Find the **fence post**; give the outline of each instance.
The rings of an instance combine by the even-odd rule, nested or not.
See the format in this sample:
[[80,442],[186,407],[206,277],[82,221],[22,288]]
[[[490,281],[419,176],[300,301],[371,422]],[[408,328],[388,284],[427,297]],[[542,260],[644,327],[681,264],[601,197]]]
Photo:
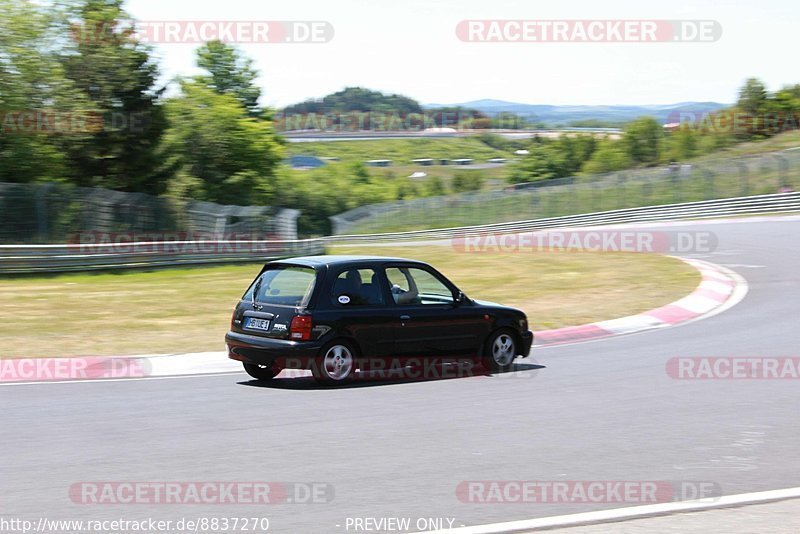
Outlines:
[[749,184],[749,169],[744,163],[740,162],[735,162],[739,169],[740,185],[740,196],[749,196],[750,189]]
[[47,183],[37,187],[35,195],[35,199],[37,223],[37,233],[41,242],[47,242],[49,235],[48,228],[47,201],[46,196],[50,189],[54,187],[54,183]]
[[705,192],[704,196],[706,200],[711,200],[715,198],[715,174],[711,171],[705,168],[701,168],[701,171],[704,175]]
[[773,157],[778,160],[779,167],[778,174],[778,191],[782,190],[784,187],[789,185],[789,165],[787,159],[783,155],[777,154],[773,154]]

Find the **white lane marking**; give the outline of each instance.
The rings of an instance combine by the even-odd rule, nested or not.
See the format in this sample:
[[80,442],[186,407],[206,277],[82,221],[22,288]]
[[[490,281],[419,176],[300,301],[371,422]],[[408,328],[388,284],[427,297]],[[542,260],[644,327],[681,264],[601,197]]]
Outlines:
[[223,376],[229,376],[239,374],[244,374],[244,370],[239,371],[219,372],[212,373],[188,374],[174,375],[120,378],[83,379],[67,380],[55,380],[39,381],[17,382],[0,382],[0,387],[33,385],[54,384],[102,383],[105,382],[142,381],[159,380],[208,377]]
[[609,320],[601,321],[594,323],[594,325],[613,334],[618,335],[625,333],[631,333],[646,329],[665,327],[669,326],[669,324],[656,318],[643,314]]
[[615,522],[654,516],[699,511],[770,502],[796,498],[800,498],[800,487],[724,496],[719,498],[645,505],[565,515],[463,527],[434,531],[430,534],[485,534],[517,532],[600,523]]
[[695,294],[683,298],[669,305],[682,308],[696,314],[703,314],[712,310],[721,304],[722,301],[700,295]]
[[701,290],[709,290],[720,294],[726,297],[731,293],[734,287],[734,283],[725,283],[718,280],[713,280],[709,278],[709,279],[704,280],[700,283],[699,288]]

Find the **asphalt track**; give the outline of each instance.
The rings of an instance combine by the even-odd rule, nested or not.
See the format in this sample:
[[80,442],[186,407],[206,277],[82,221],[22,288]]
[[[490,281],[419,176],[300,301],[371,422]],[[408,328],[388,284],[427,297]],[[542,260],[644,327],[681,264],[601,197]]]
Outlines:
[[[459,482],[471,480],[577,480],[708,481],[718,484],[725,495],[800,486],[800,383],[796,380],[674,380],[664,371],[668,359],[681,356],[800,356],[800,220],[795,219],[693,223],[685,228],[714,231],[720,243],[712,254],[689,255],[730,267],[746,278],[751,290],[742,302],[721,314],[681,326],[592,342],[540,348],[513,373],[495,376],[402,383],[370,383],[342,389],[318,389],[309,378],[280,379],[266,386],[251,382],[245,374],[131,381],[0,386],[0,486],[0,515],[5,518],[118,519],[225,517],[267,517],[276,532],[348,532],[347,517],[455,518],[454,527],[620,507],[616,504],[481,504],[460,502],[455,493]],[[321,482],[333,485],[336,498],[325,504],[221,505],[75,505],[68,496],[70,485],[84,481],[260,481]]]

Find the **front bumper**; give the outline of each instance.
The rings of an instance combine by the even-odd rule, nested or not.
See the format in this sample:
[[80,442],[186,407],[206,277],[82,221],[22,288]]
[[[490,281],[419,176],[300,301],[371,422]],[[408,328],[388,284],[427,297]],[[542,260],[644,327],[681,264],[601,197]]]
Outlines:
[[534,335],[532,331],[525,331],[520,333],[521,340],[521,344],[520,351],[523,357],[528,357],[530,353],[534,338]]
[[276,365],[284,369],[289,368],[307,369],[319,352],[322,344],[319,340],[305,341],[293,341],[269,338],[229,331],[225,338],[229,358],[246,363],[262,365]]

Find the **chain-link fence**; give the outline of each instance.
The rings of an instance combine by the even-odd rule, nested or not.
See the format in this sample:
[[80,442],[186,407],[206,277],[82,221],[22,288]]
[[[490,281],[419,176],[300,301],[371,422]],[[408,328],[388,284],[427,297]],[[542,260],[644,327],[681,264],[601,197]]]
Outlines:
[[56,183],[29,184],[0,183],[0,243],[16,244],[33,243],[63,243],[74,241],[79,234],[94,232],[98,233],[139,235],[156,234],[170,240],[169,233],[174,233],[174,239],[181,239],[192,233],[211,235],[258,234],[284,240],[297,239],[296,220],[300,211],[266,206],[230,206],[198,201],[185,201],[136,193],[129,193],[97,188],[85,188]]
[[634,169],[603,175],[573,177],[514,185],[502,190],[484,191],[363,206],[331,217],[334,234],[357,234],[465,226],[570,215],[636,207],[728,198],[800,190],[800,150],[788,150],[782,152],[732,158],[708,160],[690,164],[676,164],[665,167]]

